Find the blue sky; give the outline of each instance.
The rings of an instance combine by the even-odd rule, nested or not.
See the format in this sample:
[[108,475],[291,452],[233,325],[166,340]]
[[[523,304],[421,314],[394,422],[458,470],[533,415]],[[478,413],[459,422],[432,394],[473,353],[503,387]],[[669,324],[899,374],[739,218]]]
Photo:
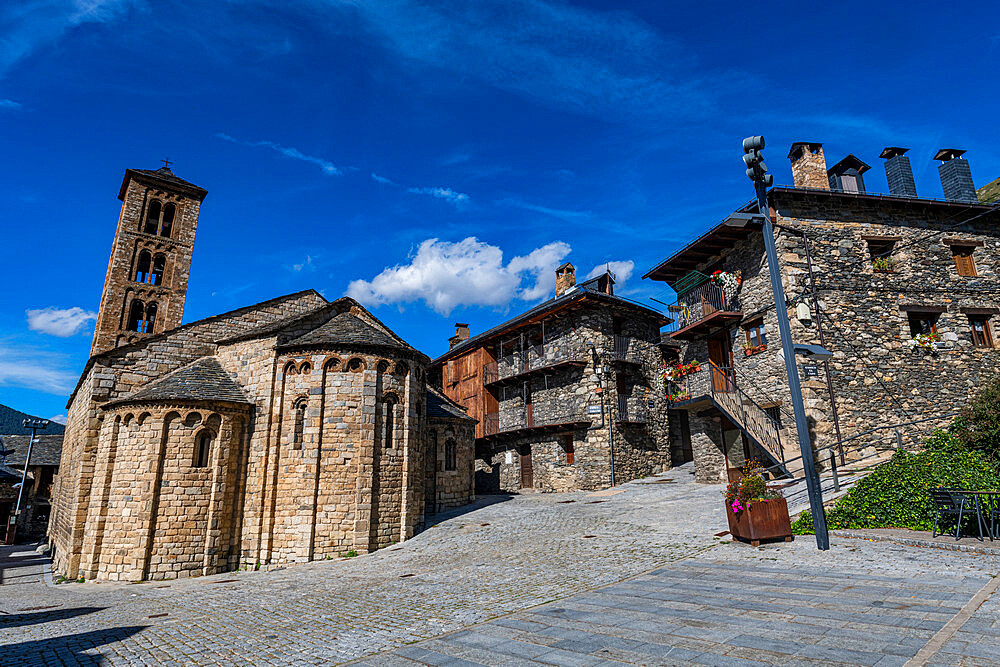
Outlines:
[[480,332],[552,293],[555,266],[569,259],[582,275],[609,261],[625,279],[618,292],[646,302],[662,288],[639,279],[643,272],[753,194],[742,170],[740,140],[749,133],[766,135],[768,164],[778,183],[791,183],[786,151],[793,140],[823,141],[829,165],[851,151],[874,167],[865,177],[869,190],[886,191],[879,153],[885,145],[909,146],[920,195],[942,196],[932,153],[941,146],[966,148],[977,186],[1000,175],[995,82],[1000,60],[1000,30],[994,3],[841,3],[772,3],[564,2],[537,0],[414,3],[319,0],[212,2],[157,2],[137,0],[13,0],[0,6],[0,279],[6,287],[0,306],[0,402],[45,417],[62,415],[68,393],[85,363],[120,204],[116,197],[125,167],[156,169],[169,156],[176,174],[206,188],[184,318],[189,321],[311,286],[333,299],[347,293],[359,298],[409,342],[433,357],[442,352],[457,320]]

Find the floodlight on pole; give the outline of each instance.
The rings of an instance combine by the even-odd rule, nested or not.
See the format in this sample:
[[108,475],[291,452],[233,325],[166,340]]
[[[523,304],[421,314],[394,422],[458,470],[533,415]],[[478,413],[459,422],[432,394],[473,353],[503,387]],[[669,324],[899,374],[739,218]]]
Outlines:
[[[817,545],[820,550],[829,550],[829,538],[824,511],[819,477],[817,473],[795,356],[799,349],[792,341],[787,309],[787,304],[782,283],[767,194],[767,188],[773,184],[773,176],[767,173],[761,152],[765,145],[763,136],[752,136],[743,140],[744,161],[747,166],[746,174],[754,184],[758,203],[758,211],[763,220],[763,236],[771,284],[788,384],[792,403],[804,472],[810,503]],[[818,358],[828,351],[819,346],[802,346],[803,353]],[[819,348],[814,351],[806,348]]]
[[8,523],[6,539],[7,544],[13,544],[15,539],[17,522],[20,514],[23,494],[33,446],[35,442],[38,430],[44,430],[50,421],[40,419],[30,418],[22,420],[22,426],[31,430],[31,435],[29,439],[21,480],[18,486],[18,495],[15,507],[15,511]]

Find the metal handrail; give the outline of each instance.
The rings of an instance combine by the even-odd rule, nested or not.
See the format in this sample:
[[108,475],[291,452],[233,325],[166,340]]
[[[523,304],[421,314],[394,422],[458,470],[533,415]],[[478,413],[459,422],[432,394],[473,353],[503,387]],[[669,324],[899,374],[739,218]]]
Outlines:
[[727,412],[732,419],[746,431],[766,450],[784,466],[787,462],[781,441],[780,428],[776,421],[745,392],[736,384],[733,369],[729,367],[722,367],[709,360],[710,372],[710,388],[713,400]]
[[524,351],[517,351],[485,364],[483,368],[483,383],[487,385],[500,380],[512,378],[534,370],[543,369],[567,361],[586,361],[588,351],[585,347],[553,345],[549,342],[525,347]]
[[713,282],[706,282],[678,296],[677,305],[670,309],[677,314],[678,328],[682,329],[695,323],[718,311],[739,311],[740,308],[736,294],[726,294],[724,289]]
[[[630,408],[628,402],[629,396],[625,394],[618,394],[617,411],[617,422],[640,423],[648,423],[648,410],[644,403],[637,403],[638,407]],[[637,398],[634,402],[641,400]]]
[[574,422],[581,422],[590,421],[591,417],[587,415],[586,409],[574,407],[569,410],[554,414],[549,414],[541,417],[533,413],[530,425],[526,409],[522,409],[519,415],[507,420],[501,421],[499,413],[487,413],[483,420],[483,436],[495,435],[500,433],[517,431],[527,428]]

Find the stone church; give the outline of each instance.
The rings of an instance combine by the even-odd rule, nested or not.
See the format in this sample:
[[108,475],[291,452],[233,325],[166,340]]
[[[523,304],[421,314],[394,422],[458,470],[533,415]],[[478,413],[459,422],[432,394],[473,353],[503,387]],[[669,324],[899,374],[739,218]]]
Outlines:
[[61,464],[54,484],[49,536],[56,572],[72,578],[130,581],[176,578],[368,552],[414,536],[429,514],[468,503],[474,498],[473,420],[456,404],[427,384],[428,357],[406,343],[352,298],[329,301],[311,289],[181,325],[200,204],[208,193],[164,168],[155,171],[127,169],[119,195],[123,203],[108,269],[90,358],[70,398]]

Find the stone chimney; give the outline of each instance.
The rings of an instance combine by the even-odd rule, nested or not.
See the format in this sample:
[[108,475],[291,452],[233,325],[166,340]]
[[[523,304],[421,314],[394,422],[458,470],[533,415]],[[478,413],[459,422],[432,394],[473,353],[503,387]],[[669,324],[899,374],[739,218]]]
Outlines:
[[556,295],[557,297],[570,290],[576,285],[575,276],[575,268],[572,264],[567,262],[556,269]]
[[933,159],[942,161],[938,169],[944,193],[945,199],[949,201],[962,202],[977,202],[978,198],[974,185],[968,161],[961,157],[966,151],[952,148],[939,150]]
[[449,349],[452,349],[461,343],[469,339],[470,336],[469,323],[455,323],[456,330],[455,335],[449,338]]
[[829,190],[830,188],[825,159],[821,143],[811,142],[797,142],[792,144],[788,157],[791,163],[794,187]]
[[886,147],[879,156],[886,160],[884,164],[889,191],[893,195],[904,197],[917,197],[915,183],[909,158],[905,154],[908,149],[897,147]]

